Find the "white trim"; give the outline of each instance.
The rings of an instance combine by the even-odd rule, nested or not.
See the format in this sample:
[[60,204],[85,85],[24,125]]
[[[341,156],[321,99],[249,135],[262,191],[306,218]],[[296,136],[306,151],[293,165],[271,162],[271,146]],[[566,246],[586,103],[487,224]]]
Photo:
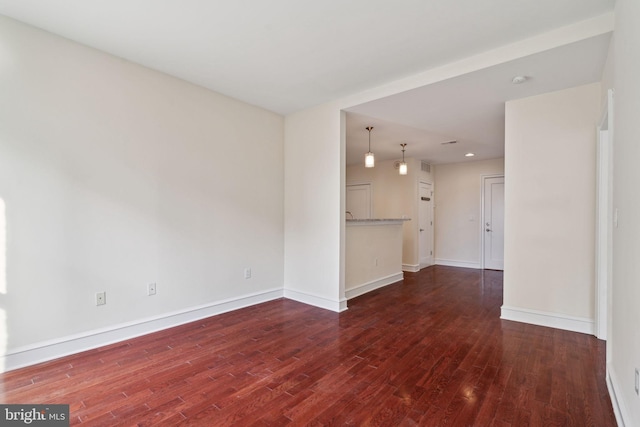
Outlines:
[[[411,272],[419,272],[421,268],[423,268],[424,267],[420,264],[402,264],[402,271]],[[428,263],[425,267],[429,265]]]
[[606,376],[606,381],[608,390],[616,421],[619,427],[632,426],[632,421],[623,399],[618,399],[618,396],[622,396],[622,390],[619,385],[620,384],[612,368],[610,363],[607,363]]
[[296,301],[306,304],[336,312],[341,312],[347,310],[347,301],[345,297],[339,300],[334,300],[314,294],[288,289],[284,289],[284,297]]
[[[418,177],[417,193],[416,197],[417,203],[417,219],[414,233],[417,233],[417,250],[419,263],[416,266],[417,270],[406,270],[403,264],[403,270],[405,271],[416,272],[428,266],[434,265],[435,239],[435,187],[434,183],[420,178]],[[420,228],[421,216],[424,208],[422,207],[421,198],[421,184],[429,185],[431,194],[431,223],[430,225],[431,229],[430,254],[427,258],[427,262],[425,263],[421,261]]]
[[[595,326],[596,335],[599,339],[607,340],[610,335],[610,306],[611,296],[613,245],[613,205],[612,201],[613,187],[613,90],[609,88],[598,127],[597,154],[596,221],[595,270],[596,285],[595,300]],[[611,345],[607,345],[606,361],[611,359]]]
[[593,335],[594,331],[594,323],[593,319],[571,316],[563,314],[513,307],[503,306],[501,308],[501,319],[531,324]]
[[349,289],[345,291],[345,295],[347,299],[351,299],[377,289],[403,280],[404,277],[402,271],[370,282],[359,285],[353,288]]
[[436,258],[435,260],[435,264],[438,265],[457,267],[477,269],[481,269],[481,266],[479,262],[474,262],[455,260],[450,260],[446,259]]
[[39,363],[133,338],[195,321],[227,312],[284,297],[282,289],[272,289],[190,308],[131,322],[124,323],[108,327],[21,347],[11,350],[4,355],[0,356],[0,371],[4,372]]

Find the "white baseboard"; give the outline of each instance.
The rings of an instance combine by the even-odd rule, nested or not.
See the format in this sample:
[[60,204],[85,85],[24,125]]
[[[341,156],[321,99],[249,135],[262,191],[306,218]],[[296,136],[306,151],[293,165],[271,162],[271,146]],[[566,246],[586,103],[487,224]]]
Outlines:
[[431,260],[425,263],[420,263],[419,266],[419,270],[421,270],[428,267],[435,265],[435,262],[432,258]]
[[546,312],[535,310],[513,307],[503,306],[501,308],[501,319],[514,321],[549,327],[593,335],[595,334],[594,319],[575,317],[557,313]]
[[339,301],[333,300],[318,295],[284,288],[284,295],[285,298],[297,301],[306,304],[336,312],[341,312],[347,310],[347,300],[343,298]]
[[481,269],[481,266],[479,262],[474,262],[455,260],[450,260],[446,259],[436,258],[435,260],[435,264],[438,265],[457,267],[477,269]]
[[350,289],[345,291],[345,295],[347,299],[353,298],[374,290],[397,282],[403,280],[404,277],[402,272],[394,274],[366,283],[362,284]]
[[632,421],[623,399],[618,396],[622,396],[622,390],[615,374],[609,363],[607,364],[606,375],[607,385],[616,421],[619,427],[632,426]]
[[4,355],[0,355],[0,372],[8,371],[96,348],[195,321],[205,318],[283,297],[283,289],[274,289],[224,300],[158,316],[121,324],[64,337],[14,349],[9,351]]
[[419,264],[411,265],[413,264],[402,264],[402,271],[413,272],[419,272],[421,267],[420,266]]

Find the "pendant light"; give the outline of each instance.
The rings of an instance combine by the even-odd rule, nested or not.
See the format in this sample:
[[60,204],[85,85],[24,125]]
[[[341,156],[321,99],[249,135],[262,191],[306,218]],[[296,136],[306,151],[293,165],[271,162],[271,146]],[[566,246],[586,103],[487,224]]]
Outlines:
[[368,151],[365,155],[365,166],[366,168],[370,168],[374,167],[375,161],[374,155],[371,151],[371,140],[370,135],[371,137],[371,130],[374,128],[371,126],[365,128],[369,133],[369,149]]
[[402,149],[402,161],[399,165],[399,174],[402,175],[407,175],[408,169],[407,164],[405,161],[405,148],[407,144],[405,143],[401,143]]

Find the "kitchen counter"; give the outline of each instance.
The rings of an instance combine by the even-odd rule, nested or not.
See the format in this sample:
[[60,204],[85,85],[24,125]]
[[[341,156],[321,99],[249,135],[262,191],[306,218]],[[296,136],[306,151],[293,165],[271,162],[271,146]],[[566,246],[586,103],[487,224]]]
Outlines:
[[403,280],[402,264],[403,224],[409,218],[380,218],[378,219],[346,219],[346,228],[345,287],[345,297],[349,299],[393,283]]
[[411,219],[403,218],[376,218],[372,219],[346,219],[346,225],[374,225],[395,224],[400,224],[405,221],[409,221]]

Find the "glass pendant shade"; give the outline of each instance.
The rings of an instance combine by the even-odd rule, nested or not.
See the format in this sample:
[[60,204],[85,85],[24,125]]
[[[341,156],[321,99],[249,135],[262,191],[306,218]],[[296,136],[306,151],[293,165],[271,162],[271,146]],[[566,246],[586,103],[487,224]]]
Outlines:
[[374,167],[375,163],[375,158],[373,153],[372,152],[368,152],[365,156],[365,167],[370,168]]
[[399,165],[399,174],[402,175],[407,175],[408,170],[407,163],[405,162],[401,162]]
[[368,131],[369,135],[369,144],[368,151],[365,155],[365,167],[368,168],[373,168],[375,164],[375,160],[374,153],[371,152],[371,130],[374,128],[371,126],[364,128]]
[[405,148],[407,144],[405,143],[401,143],[403,144],[400,144],[402,148],[402,162],[399,163],[399,175],[407,175],[408,171],[408,167],[406,162],[405,161]]

